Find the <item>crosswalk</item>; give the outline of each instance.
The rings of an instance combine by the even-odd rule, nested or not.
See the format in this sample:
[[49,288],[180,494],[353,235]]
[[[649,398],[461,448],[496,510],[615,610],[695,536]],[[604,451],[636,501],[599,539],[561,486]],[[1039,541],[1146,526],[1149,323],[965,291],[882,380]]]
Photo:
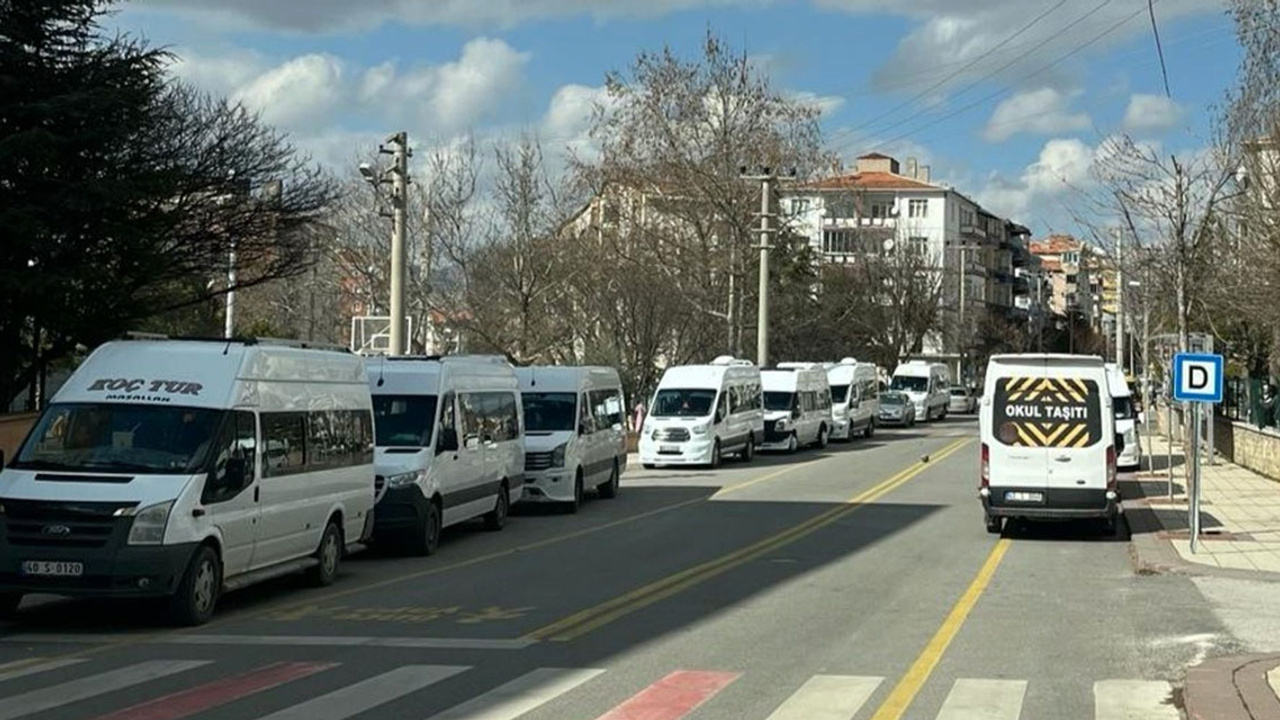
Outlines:
[[[112,668],[102,667],[104,661],[84,658],[32,659],[0,666],[0,720],[16,720],[76,705],[94,708],[82,717],[94,720],[182,720],[252,697],[266,700],[265,707],[279,708],[269,700],[272,692],[307,679],[322,678],[343,666],[335,662],[271,662],[254,668],[222,667],[217,661],[176,659],[150,660]],[[325,688],[284,709],[255,714],[252,703],[237,703],[233,716],[247,720],[343,720],[380,717],[379,708],[434,687],[464,680],[472,666],[413,664],[377,671],[338,687]],[[609,679],[606,668],[538,668],[488,688],[450,708],[423,711],[421,720],[516,720]],[[656,678],[616,706],[585,711],[584,720],[680,720],[702,707],[706,711],[697,717],[716,717],[716,699],[729,689],[752,681],[749,672],[676,670]],[[852,720],[869,717],[886,688],[885,676],[815,675],[804,682],[779,704],[759,708],[758,720]],[[936,720],[1017,720],[1035,715],[1023,705],[1033,681],[989,678],[956,678],[936,714]],[[1178,720],[1169,682],[1148,680],[1112,679],[1093,682],[1094,720]],[[148,689],[157,684],[172,688],[176,683],[157,681],[180,679],[198,669],[201,678],[175,692]],[[574,708],[589,707],[597,694],[572,702]],[[428,708],[432,695],[425,692],[421,707]],[[733,719],[751,720],[734,710]]]

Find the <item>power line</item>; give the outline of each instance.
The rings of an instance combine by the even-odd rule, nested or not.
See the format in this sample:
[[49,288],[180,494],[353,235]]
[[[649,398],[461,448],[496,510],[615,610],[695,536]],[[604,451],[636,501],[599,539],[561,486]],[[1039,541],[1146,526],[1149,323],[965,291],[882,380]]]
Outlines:
[[[959,96],[977,87],[987,80],[992,78],[1014,65],[1024,58],[1043,49],[1042,45],[1033,47],[1027,51],[1018,55],[995,70],[980,77],[965,86],[954,95]],[[1065,33],[1099,12],[1114,0],[1103,0],[1102,2],[1061,29],[1055,37],[1061,37]],[[883,132],[898,127],[909,121],[903,121],[891,124],[879,130]],[[837,135],[857,134],[852,130]],[[863,133],[864,139],[867,134]],[[836,136],[832,138],[833,142]]]
[[[1024,81],[1040,75],[1106,37],[1141,14],[1145,8],[1142,8],[1115,23],[1102,32],[1046,65],[1029,74],[1022,77],[1018,81]],[[1012,88],[1005,88],[988,95],[920,126],[883,142],[878,147],[882,148],[887,145],[909,137],[919,132],[1011,92]]]
[[875,117],[851,129],[847,132],[856,132],[866,127],[870,126],[925,97],[983,60],[991,53],[999,50],[1025,33],[1054,11],[1066,4],[1067,0],[1060,0],[1057,4],[1052,6],[996,45],[936,82],[932,85]]
[[1148,0],[1148,9],[1150,17],[1154,39],[1159,59],[1166,95],[1170,99],[1172,99],[1169,83],[1167,68],[1165,61],[1161,40],[1154,10],[1154,0]]

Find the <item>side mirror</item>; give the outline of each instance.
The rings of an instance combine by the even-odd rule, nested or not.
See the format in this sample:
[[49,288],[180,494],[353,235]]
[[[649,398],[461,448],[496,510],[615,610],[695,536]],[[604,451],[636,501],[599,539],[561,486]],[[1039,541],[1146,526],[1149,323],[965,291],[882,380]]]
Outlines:
[[480,437],[472,435],[464,438],[464,449],[477,449],[480,445]]
[[791,417],[798,420],[802,414],[800,408],[794,408],[791,412]]
[[6,459],[4,451],[0,449],[0,468],[4,467],[6,463]]
[[447,452],[458,451],[458,442],[457,431],[453,429],[441,429],[439,435],[436,450],[436,454],[441,454]]
[[223,489],[230,490],[240,490],[247,486],[247,464],[244,458],[233,457],[228,459],[224,467],[224,474],[221,483]]

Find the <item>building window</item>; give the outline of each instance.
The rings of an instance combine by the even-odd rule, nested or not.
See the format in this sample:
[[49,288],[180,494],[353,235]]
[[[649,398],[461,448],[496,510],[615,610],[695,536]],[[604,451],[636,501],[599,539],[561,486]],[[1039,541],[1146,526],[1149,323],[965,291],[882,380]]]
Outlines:
[[1079,252],[1068,252],[1063,254],[1062,258],[1064,263],[1071,264],[1078,264],[1080,259]]
[[928,209],[928,199],[911,199],[909,202],[909,218],[926,218]]
[[822,250],[824,254],[833,255],[844,255],[856,253],[859,237],[857,232],[848,230],[824,230],[823,235],[823,241]]
[[1073,285],[1077,283],[1077,274],[1066,274],[1066,280],[1067,284]]
[[801,214],[806,213],[810,210],[811,202],[809,198],[793,198],[791,201],[791,207],[793,214]]
[[888,218],[891,212],[891,205],[886,203],[872,203],[870,210],[871,210],[870,217],[874,220],[878,219],[881,220]]
[[929,237],[917,236],[908,238],[908,247],[911,252],[921,256],[925,256],[929,248]]

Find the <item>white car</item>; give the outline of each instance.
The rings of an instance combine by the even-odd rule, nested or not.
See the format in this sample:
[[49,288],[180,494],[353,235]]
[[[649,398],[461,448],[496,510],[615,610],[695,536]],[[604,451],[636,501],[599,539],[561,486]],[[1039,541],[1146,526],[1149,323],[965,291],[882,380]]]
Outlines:
[[952,386],[950,389],[950,396],[948,408],[948,413],[961,414],[971,414],[977,411],[978,403],[978,396],[974,394],[965,386]]

